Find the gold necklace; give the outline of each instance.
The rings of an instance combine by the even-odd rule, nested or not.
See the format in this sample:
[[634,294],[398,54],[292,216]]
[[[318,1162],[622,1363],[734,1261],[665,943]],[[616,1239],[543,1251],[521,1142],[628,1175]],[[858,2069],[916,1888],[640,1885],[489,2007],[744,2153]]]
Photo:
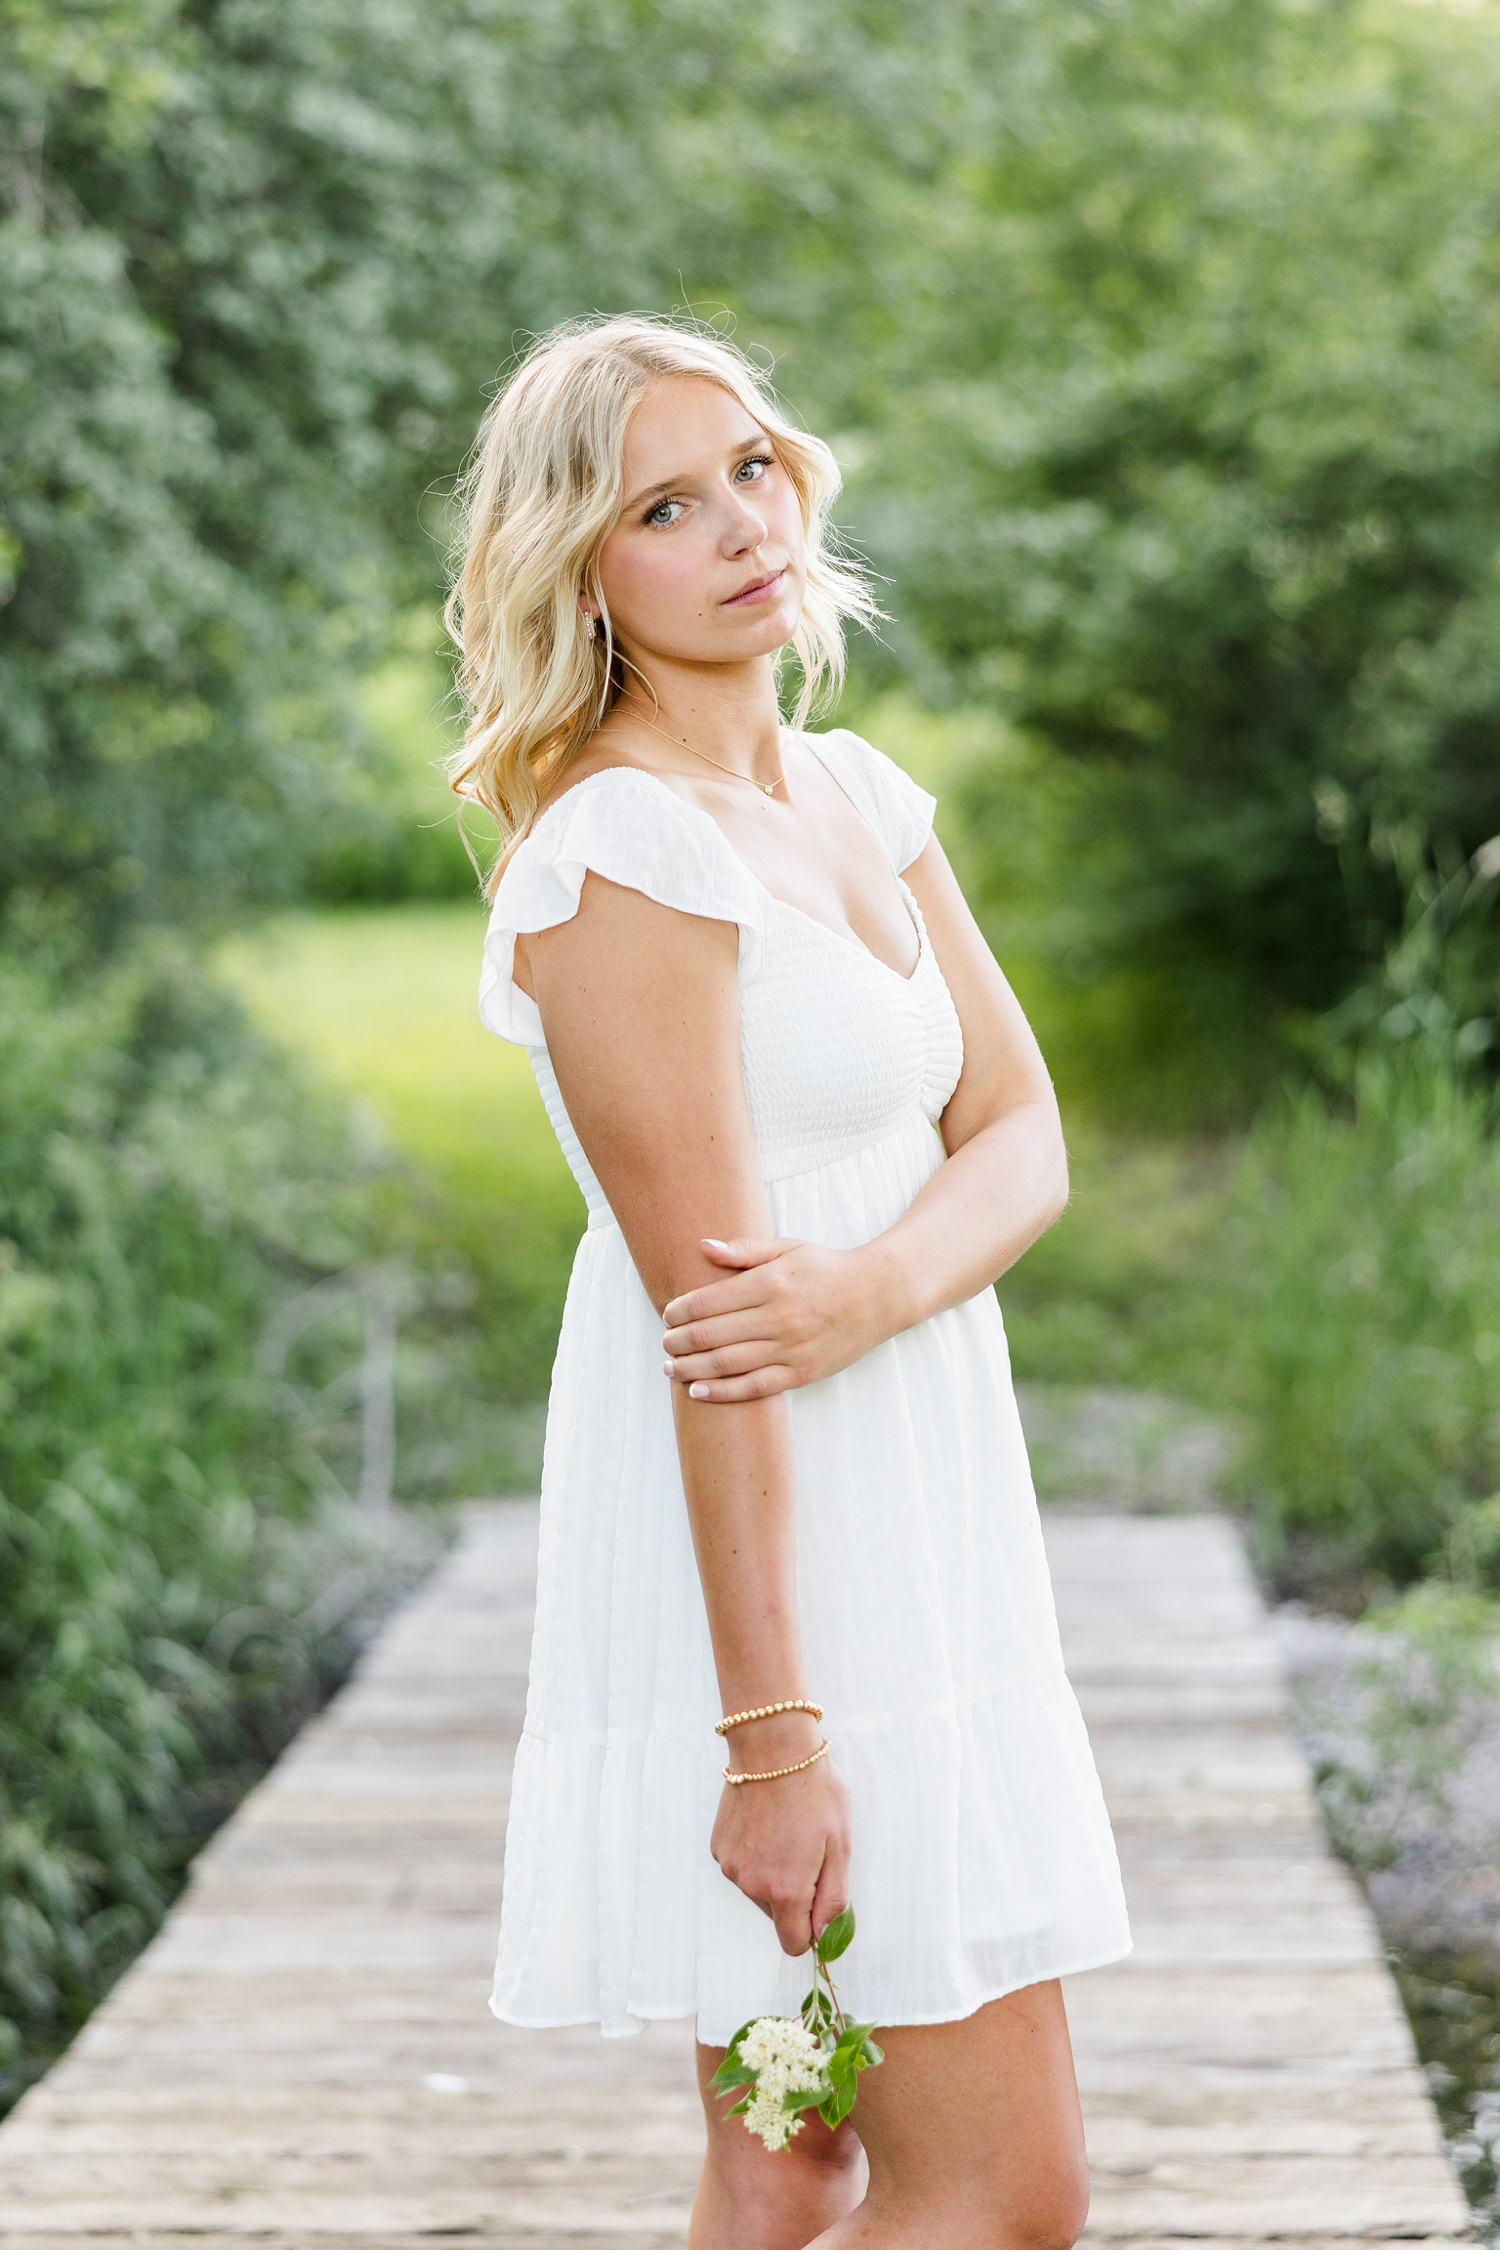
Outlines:
[[780,774],[770,783],[762,783],[752,776],[726,765],[694,747],[683,738],[673,736],[644,715],[635,704],[633,698],[625,697],[633,712],[640,722],[667,739],[686,749],[693,755],[731,776],[747,782],[769,798],[784,781],[784,775]]

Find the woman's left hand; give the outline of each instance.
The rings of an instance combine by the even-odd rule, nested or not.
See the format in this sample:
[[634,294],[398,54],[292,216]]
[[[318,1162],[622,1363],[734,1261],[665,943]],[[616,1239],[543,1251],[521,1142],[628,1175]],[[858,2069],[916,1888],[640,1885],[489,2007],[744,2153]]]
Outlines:
[[906,1324],[894,1315],[889,1273],[874,1244],[840,1251],[796,1239],[702,1243],[711,1262],[732,1269],[724,1279],[687,1293],[665,1306],[665,1371],[672,1380],[689,1384],[691,1397],[717,1403],[757,1399],[818,1380],[843,1369]]

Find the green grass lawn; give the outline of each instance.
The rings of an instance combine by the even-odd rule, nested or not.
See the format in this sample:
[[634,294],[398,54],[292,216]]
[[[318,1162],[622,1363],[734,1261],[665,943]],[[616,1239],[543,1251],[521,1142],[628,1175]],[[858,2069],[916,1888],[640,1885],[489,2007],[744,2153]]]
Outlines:
[[518,1205],[565,1228],[582,1224],[582,1204],[550,1127],[525,1052],[490,1035],[479,1022],[475,1002],[483,929],[480,909],[460,903],[328,910],[280,917],[223,948],[219,964],[263,1028],[308,1058],[336,1087],[369,1103],[396,1145],[428,1171],[448,1197],[472,1210]]

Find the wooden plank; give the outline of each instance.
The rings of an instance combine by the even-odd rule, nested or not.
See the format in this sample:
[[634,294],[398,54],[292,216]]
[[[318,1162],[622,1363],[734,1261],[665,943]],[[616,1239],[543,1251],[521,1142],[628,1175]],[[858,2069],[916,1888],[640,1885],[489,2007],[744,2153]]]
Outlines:
[[1079,1686],[1120,1845],[1137,1946],[1127,1963],[1068,1982],[1068,2001],[1090,2141],[1094,2188],[1088,2243],[1231,2241],[1471,2239],[1470,2228],[1363,1897],[1327,1853],[1306,1773],[1285,1722],[1275,1651],[1232,1529],[1217,1518],[1101,1521],[1076,1512],[1046,1527],[1070,1672]]
[[[54,2071],[0,2130],[0,2243],[48,2250],[399,2250],[435,2237],[462,2250],[616,2244],[658,2250],[683,2243],[702,2141],[689,2024],[659,2024],[637,2041],[603,2041],[592,2027],[538,2034],[496,2025],[487,2014],[510,1760],[524,1706],[535,1532],[533,1509],[499,1504],[472,1510],[462,1545],[368,1655],[356,1678],[211,1843],[170,1922]],[[1212,1517],[1124,1518],[1072,1509],[1047,1524],[1065,1639],[1115,1820],[1138,1943],[1128,1963],[1070,1981],[1068,1997],[1095,2172],[1089,2242],[1162,2250],[1196,2238],[1222,2250],[1317,2250],[1464,2234],[1467,2223],[1362,1898],[1327,1854],[1305,1774],[1285,1726],[1275,1651],[1231,1531]]]

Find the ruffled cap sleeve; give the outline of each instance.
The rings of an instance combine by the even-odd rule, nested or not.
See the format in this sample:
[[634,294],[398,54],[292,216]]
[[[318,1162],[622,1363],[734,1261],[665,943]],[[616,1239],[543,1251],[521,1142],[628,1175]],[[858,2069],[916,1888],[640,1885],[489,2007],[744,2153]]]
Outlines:
[[740,932],[739,977],[743,985],[759,968],[763,941],[762,899],[756,885],[713,821],[662,783],[633,769],[617,768],[594,774],[565,792],[542,816],[516,849],[496,890],[486,936],[479,992],[480,1020],[501,1038],[533,1048],[546,1045],[536,1003],[513,982],[515,936],[546,929],[571,919],[577,910],[585,876],[589,871],[683,913],[736,923]]
[[890,758],[850,730],[839,729],[804,737],[885,844],[894,869],[900,873],[920,855],[932,832],[937,801]]

